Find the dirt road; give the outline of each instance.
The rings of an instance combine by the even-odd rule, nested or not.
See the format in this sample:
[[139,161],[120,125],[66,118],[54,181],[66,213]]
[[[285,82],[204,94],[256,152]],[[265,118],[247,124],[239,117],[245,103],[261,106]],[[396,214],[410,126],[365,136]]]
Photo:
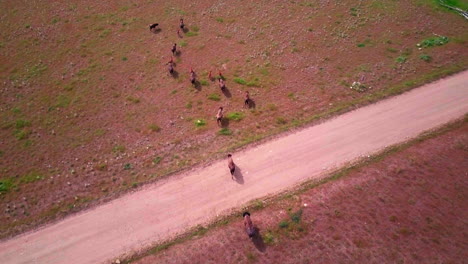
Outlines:
[[468,70],[452,77],[415,89],[410,92],[343,115],[324,123],[232,155],[237,166],[237,181],[231,180],[226,161],[219,161],[207,167],[195,169],[189,172],[160,182],[96,208],[68,218],[56,224],[14,238],[0,243],[0,259],[5,263],[105,263],[126,252],[139,249],[159,240],[165,239],[192,226],[203,223],[232,208],[241,206],[250,200],[280,191],[312,178],[319,178],[326,171],[358,158],[375,152],[387,146],[398,143],[415,136],[424,131],[441,125],[451,120],[461,117],[468,112]]

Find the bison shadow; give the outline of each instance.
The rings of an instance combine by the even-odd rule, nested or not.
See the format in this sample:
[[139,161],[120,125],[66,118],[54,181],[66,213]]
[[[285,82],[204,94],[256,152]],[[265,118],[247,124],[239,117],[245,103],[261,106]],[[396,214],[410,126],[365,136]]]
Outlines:
[[260,233],[260,231],[256,226],[255,229],[255,234],[251,239],[256,248],[261,252],[265,252],[266,250],[266,246]]
[[253,99],[249,99],[249,101],[246,106],[247,106],[248,109],[254,109],[256,108],[256,104],[254,100]]
[[239,184],[244,184],[244,179],[240,168],[236,165],[235,166],[235,170],[233,175],[232,176],[233,180],[234,180]]
[[175,69],[171,75],[173,78],[178,78],[179,76],[179,74]]
[[228,118],[225,118],[221,119],[221,126],[222,128],[226,128],[229,126],[230,120]]
[[232,96],[232,95],[228,88],[226,86],[225,89],[222,89],[222,93],[228,98],[231,98]]

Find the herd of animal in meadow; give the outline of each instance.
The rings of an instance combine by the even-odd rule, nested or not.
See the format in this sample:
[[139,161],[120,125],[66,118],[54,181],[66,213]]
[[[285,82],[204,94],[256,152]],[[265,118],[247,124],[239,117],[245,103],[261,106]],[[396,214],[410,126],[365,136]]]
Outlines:
[[[253,224],[251,220],[249,212],[243,212],[244,227],[247,234],[251,239],[255,237],[256,233],[256,229]],[[172,77],[177,78],[175,67],[174,56],[177,56],[178,52],[176,43],[174,43],[171,49],[172,56],[169,62],[167,62],[167,68],[168,72]],[[208,79],[213,82],[218,79],[218,84],[221,91],[224,93],[227,91],[225,79],[220,70],[219,74],[216,78],[212,75],[212,71],[210,70],[208,75]],[[231,154],[227,154],[228,162],[228,167],[231,174],[232,179],[235,179],[235,172],[236,166],[234,162]],[[180,33],[186,33],[188,29],[186,27],[184,22],[181,17],[177,31],[177,36],[181,38],[184,36]],[[223,113],[224,107],[220,106],[217,111],[216,118],[218,126],[222,127],[222,121],[224,117]],[[250,108],[253,102],[251,99],[248,91],[246,91],[244,95],[244,108]],[[190,71],[189,80],[192,85],[195,86],[197,85],[197,76],[195,72],[191,66]],[[156,33],[160,31],[159,24],[157,23],[148,25],[151,32]]]

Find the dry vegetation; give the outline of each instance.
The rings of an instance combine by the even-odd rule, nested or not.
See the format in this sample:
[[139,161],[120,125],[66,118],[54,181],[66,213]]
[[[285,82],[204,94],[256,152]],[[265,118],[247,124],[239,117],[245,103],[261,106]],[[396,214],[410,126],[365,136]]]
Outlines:
[[[0,237],[5,237],[39,224],[110,198],[171,173],[217,157],[226,151],[293,127],[301,126],[319,118],[405,91],[417,85],[467,68],[468,56],[466,49],[468,26],[461,16],[423,0],[405,1],[386,0],[362,1],[187,1],[177,0],[163,3],[154,1],[81,1],[74,3],[67,1],[15,1],[0,1],[0,15],[3,21],[0,42],[0,79],[1,83],[0,106]],[[175,41],[182,50],[176,60],[177,79],[167,75],[165,64],[170,58],[170,47]],[[221,93],[217,85],[207,80],[208,70],[222,70],[227,82],[228,94]],[[217,127],[214,116],[220,104],[233,116],[222,130]],[[448,43],[419,48],[416,44],[434,40],[434,33],[448,38]],[[200,78],[201,86],[197,90],[188,83],[189,67],[194,67]],[[177,37],[176,31],[179,17],[184,17],[189,30],[182,39]],[[250,110],[242,109],[243,93],[249,90],[256,107]],[[153,35],[146,26],[157,21],[163,30]],[[355,81],[361,83],[354,89],[349,88]]]
[[468,256],[466,240],[468,209],[466,198],[468,194],[466,174],[468,167],[467,155],[468,147],[468,124],[466,120],[449,128],[391,150],[356,168],[345,170],[333,176],[336,180],[270,201],[256,201],[251,207],[252,219],[260,231],[260,237],[252,242],[246,235],[240,214],[222,221],[207,229],[202,227],[185,239],[155,247],[148,256],[131,262],[140,264],[153,263],[436,263],[462,263]]

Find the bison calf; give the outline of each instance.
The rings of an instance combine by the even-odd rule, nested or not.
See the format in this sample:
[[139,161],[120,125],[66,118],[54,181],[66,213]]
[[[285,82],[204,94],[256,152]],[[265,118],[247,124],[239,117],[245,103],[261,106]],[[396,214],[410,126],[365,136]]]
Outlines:
[[231,154],[228,154],[228,167],[232,176],[234,176],[235,169],[235,165],[233,161],[232,156]]

